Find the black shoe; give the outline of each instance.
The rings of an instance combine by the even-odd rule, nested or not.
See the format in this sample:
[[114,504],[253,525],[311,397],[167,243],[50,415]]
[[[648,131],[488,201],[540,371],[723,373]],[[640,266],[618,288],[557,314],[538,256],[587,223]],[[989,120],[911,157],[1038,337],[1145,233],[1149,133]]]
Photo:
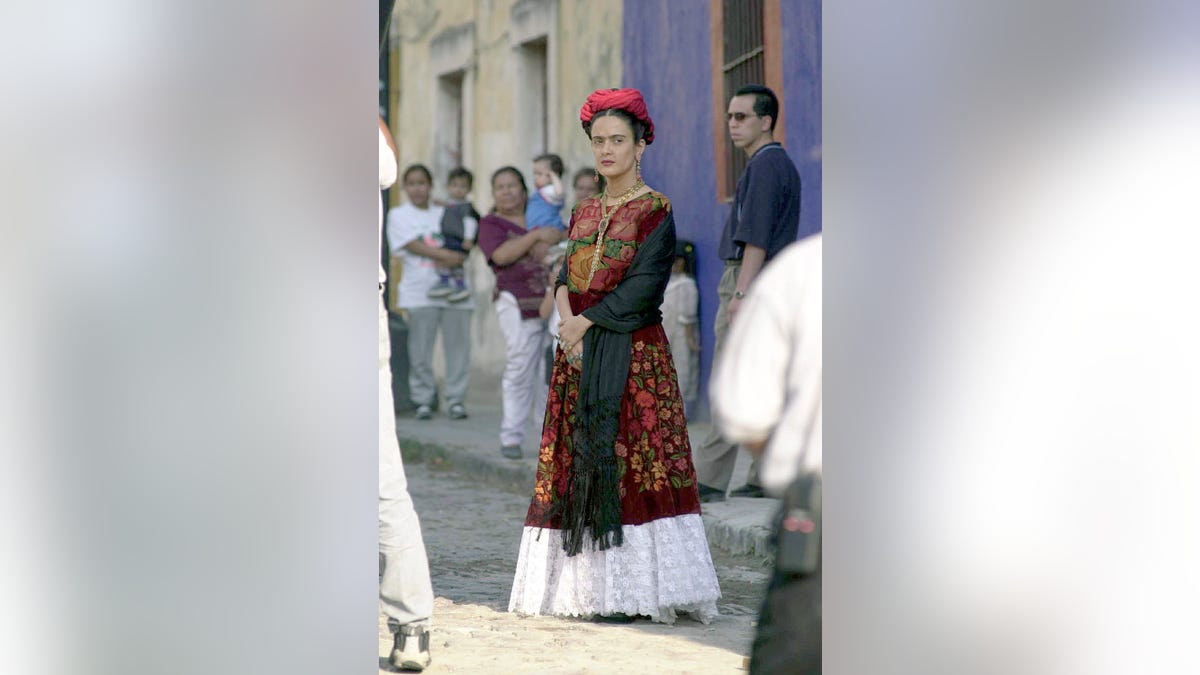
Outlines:
[[747,483],[747,484],[733,490],[729,494],[730,497],[761,498],[765,497],[763,487]]
[[427,627],[420,625],[412,626],[401,626],[394,634],[394,645],[389,660],[392,666],[401,671],[422,671],[431,663],[431,657],[429,649],[430,635]]
[[510,459],[522,459],[522,451],[520,446],[516,445],[505,445],[507,446],[502,446],[500,451],[503,456]]
[[708,503],[712,502],[725,501],[726,496],[724,491],[701,484],[697,483],[700,503]]
[[650,620],[652,617],[645,615],[630,615],[618,612],[613,614],[595,615],[593,618],[594,621],[600,623],[623,624],[630,624],[640,619]]

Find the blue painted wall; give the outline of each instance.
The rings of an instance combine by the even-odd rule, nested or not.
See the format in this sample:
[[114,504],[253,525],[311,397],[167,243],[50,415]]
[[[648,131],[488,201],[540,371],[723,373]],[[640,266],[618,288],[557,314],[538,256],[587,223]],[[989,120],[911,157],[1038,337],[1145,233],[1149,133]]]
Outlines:
[[[649,184],[666,194],[672,201],[679,237],[697,244],[697,282],[700,289],[701,341],[701,399],[698,417],[707,417],[707,382],[712,366],[714,336],[713,327],[718,302],[715,290],[724,266],[716,251],[729,206],[717,201],[712,114],[712,85],[709,3],[696,0],[625,0],[623,28],[623,86],[641,89],[656,127],[656,138],[643,157],[643,175]],[[782,103],[786,112],[786,148],[800,171],[803,188],[800,236],[820,231],[820,0],[785,0],[781,3],[783,83]]]
[[799,238],[821,231],[821,0],[784,0],[781,4],[781,38],[784,49],[782,56],[783,78],[784,83],[783,104],[785,114],[787,150],[797,166],[802,182],[802,196]]

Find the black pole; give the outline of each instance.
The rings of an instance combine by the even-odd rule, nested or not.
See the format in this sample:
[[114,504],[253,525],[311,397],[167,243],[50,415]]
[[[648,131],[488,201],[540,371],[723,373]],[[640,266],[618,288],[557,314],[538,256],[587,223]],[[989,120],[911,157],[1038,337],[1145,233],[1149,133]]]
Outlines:
[[395,0],[379,0],[379,29],[380,51],[383,50],[392,13],[395,4]]

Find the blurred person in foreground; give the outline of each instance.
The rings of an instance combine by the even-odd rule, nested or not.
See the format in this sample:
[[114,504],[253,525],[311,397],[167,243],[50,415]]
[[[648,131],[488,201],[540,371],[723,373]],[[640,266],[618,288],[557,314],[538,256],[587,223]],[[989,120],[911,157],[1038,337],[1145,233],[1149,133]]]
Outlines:
[[491,181],[494,209],[480,221],[478,245],[496,276],[494,304],[500,329],[506,344],[506,359],[502,379],[502,417],[500,433],[500,453],[508,459],[520,459],[528,421],[532,412],[541,407],[540,398],[546,388],[543,378],[543,349],[546,339],[544,322],[538,313],[545,292],[546,272],[543,262],[550,246],[561,241],[562,232],[554,227],[528,228],[526,218],[528,191],[524,176],[516,167],[506,166],[494,171]]
[[[732,143],[746,153],[749,160],[737,184],[733,203],[717,251],[726,264],[718,285],[719,303],[714,323],[715,343],[714,360],[720,358],[726,331],[736,319],[744,297],[759,274],[788,245],[796,240],[799,227],[801,185],[798,170],[780,143],[774,140],[774,132],[779,116],[779,102],[772,89],[754,84],[741,87],[728,102],[727,125]],[[723,501],[734,471],[739,445],[721,437],[715,425],[696,451],[696,465],[701,501]],[[758,464],[756,460],[750,467],[745,484],[729,493],[731,497],[763,497],[763,491],[758,475]],[[710,382],[710,397],[715,390]]]
[[[381,265],[379,272],[379,548],[382,564],[379,586],[380,601],[395,642],[388,661],[397,669],[421,671],[431,662],[429,647],[429,629],[433,607],[433,595],[427,558],[419,521],[410,496],[396,433],[392,393],[388,320],[382,297],[385,275]],[[382,117],[379,122],[380,190],[389,187],[396,181],[398,168],[395,146]],[[382,242],[383,213],[381,200],[378,225]]]
[[712,411],[714,422],[726,439],[741,443],[761,461],[760,477],[767,495],[783,498],[776,534],[776,564],[760,616],[752,654],[750,673],[820,673],[821,664],[821,579],[819,561],[820,517],[819,487],[822,464],[822,237],[819,233],[789,246],[761,276],[747,297],[713,374]]
[[521,613],[595,617],[610,622],[629,622],[640,616],[670,624],[681,611],[706,624],[716,617],[720,592],[701,516],[682,401],[660,310],[675,254],[675,224],[670,200],[641,181],[640,157],[654,138],[654,128],[641,93],[632,88],[593,91],[581,109],[581,125],[589,138],[596,166],[608,181],[605,193],[583,200],[572,213],[567,252],[553,292],[561,320],[532,499],[525,520],[508,610]]

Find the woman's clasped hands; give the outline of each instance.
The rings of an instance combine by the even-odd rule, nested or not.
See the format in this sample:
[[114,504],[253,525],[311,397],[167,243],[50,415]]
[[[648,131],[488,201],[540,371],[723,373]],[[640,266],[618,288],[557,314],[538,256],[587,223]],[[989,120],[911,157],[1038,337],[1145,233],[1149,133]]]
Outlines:
[[585,333],[594,323],[582,315],[576,315],[563,318],[559,324],[559,343],[567,353],[567,360],[576,370],[581,369],[582,365],[583,339]]

